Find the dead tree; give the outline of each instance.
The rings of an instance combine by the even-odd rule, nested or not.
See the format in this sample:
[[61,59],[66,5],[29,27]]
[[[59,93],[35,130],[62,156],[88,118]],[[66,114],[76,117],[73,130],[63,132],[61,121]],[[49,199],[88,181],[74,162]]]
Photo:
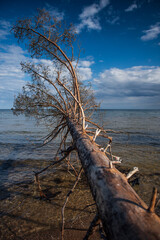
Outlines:
[[[77,65],[73,53],[73,48],[75,39],[75,35],[73,26],[67,26],[60,21],[52,17],[44,10],[39,10],[37,15],[30,19],[20,20],[14,25],[13,29],[15,37],[20,41],[24,41],[26,44],[33,60],[26,63],[22,63],[22,69],[31,76],[31,81],[24,87],[22,92],[15,98],[14,107],[14,114],[24,113],[27,115],[32,115],[39,120],[45,119],[54,126],[53,131],[45,138],[44,145],[56,138],[60,134],[64,135],[57,151],[59,154],[62,150],[66,155],[73,150],[64,148],[66,140],[70,133],[72,137],[72,141],[71,145],[74,145],[73,149],[77,151],[84,171],[89,183],[92,194],[97,206],[98,215],[102,222],[104,230],[108,239],[117,240],[139,239],[148,240],[160,239],[160,220],[154,211],[155,196],[151,197],[154,201],[149,205],[153,206],[148,208],[131,187],[128,183],[127,177],[125,176],[116,169],[114,164],[121,160],[112,155],[110,144],[112,140],[103,129],[89,119],[91,111],[96,108],[92,92],[86,86],[82,84],[78,78],[76,69]],[[96,137],[99,135],[108,138],[109,144],[104,151],[95,143]],[[93,136],[94,128],[87,129],[86,122],[99,128]],[[107,147],[110,149],[109,156],[111,157],[110,161],[106,154]],[[62,162],[65,156],[56,162]],[[90,111],[84,111],[89,108]],[[112,161],[114,157],[116,161]]]

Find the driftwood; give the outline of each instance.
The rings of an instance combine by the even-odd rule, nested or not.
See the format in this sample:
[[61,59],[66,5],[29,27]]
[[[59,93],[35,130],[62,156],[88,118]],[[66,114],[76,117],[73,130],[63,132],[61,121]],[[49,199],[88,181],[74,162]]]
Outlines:
[[138,171],[140,170],[136,167],[134,167],[132,171],[129,172],[126,176],[127,179],[131,178],[137,171]]
[[129,184],[127,178],[114,167],[110,168],[110,161],[106,155],[101,151],[99,149],[96,143],[90,140],[90,137],[86,134],[82,132],[82,128],[72,121],[68,119],[68,124],[70,131],[75,143],[81,163],[87,177],[91,190],[92,194],[97,206],[99,216],[102,222],[104,230],[108,239],[115,240],[139,240],[137,239],[146,240],[156,240],[160,239],[160,220],[158,216],[154,213],[148,211],[148,207],[140,198]]

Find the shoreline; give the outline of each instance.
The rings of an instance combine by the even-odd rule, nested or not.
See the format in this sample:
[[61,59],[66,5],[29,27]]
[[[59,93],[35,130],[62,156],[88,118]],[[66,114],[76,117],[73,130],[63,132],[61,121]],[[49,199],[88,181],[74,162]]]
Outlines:
[[[28,160],[20,162],[21,161],[15,161],[9,163],[0,161],[0,166],[3,180],[0,187],[1,197],[0,201],[1,231],[1,240],[24,239],[41,240],[60,239],[61,229],[61,209],[64,203],[66,195],[74,183],[75,179],[72,170],[68,171],[68,167],[64,164],[57,167],[56,170],[51,169],[40,176],[41,187],[49,200],[40,197],[37,187],[34,183],[34,175],[33,171],[36,171],[48,165],[48,161],[44,162],[35,160],[35,161]],[[66,221],[65,226],[65,239],[67,240],[74,239],[79,240],[83,238],[91,222],[95,215],[96,211],[95,205],[88,207],[84,210],[86,206],[94,203],[86,180],[84,174],[83,175],[77,187],[71,196],[65,210],[65,217]],[[135,178],[139,177],[139,185],[135,185],[134,188],[140,197],[148,204],[150,200],[152,189],[151,187],[154,183],[158,185],[159,175],[150,174],[136,173]],[[129,172],[129,167],[121,166],[117,168],[123,173]],[[98,231],[91,238],[96,240],[100,239]],[[160,206],[155,209],[160,217]]]

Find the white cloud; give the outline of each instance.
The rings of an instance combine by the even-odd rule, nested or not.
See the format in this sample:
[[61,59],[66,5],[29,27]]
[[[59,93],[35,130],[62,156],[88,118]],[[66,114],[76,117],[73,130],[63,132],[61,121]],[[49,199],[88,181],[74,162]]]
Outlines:
[[135,66],[130,68],[124,69],[114,68],[108,69],[103,72],[99,74],[99,78],[94,80],[97,82],[102,82],[106,81],[106,84],[111,83],[115,84],[136,83],[151,83],[160,84],[160,67],[150,66]]
[[8,35],[10,35],[10,31],[9,31],[11,26],[9,22],[5,20],[0,20],[0,39],[2,40],[3,38],[3,40],[7,38]]
[[[78,64],[77,69],[78,75],[80,80],[83,81],[90,80],[92,77],[92,72],[91,65],[95,64],[94,63],[94,61],[92,60],[88,61],[90,60],[80,60]],[[73,65],[76,66],[76,64],[74,61]]]
[[152,40],[157,38],[160,33],[160,22],[156,23],[155,25],[151,25],[149,29],[148,30],[144,30],[143,32],[144,34],[141,38],[142,41],[147,41]]
[[125,12],[130,12],[138,8],[138,7],[136,3],[134,3],[131,5],[126,9],[125,8]]
[[25,59],[25,52],[20,47],[13,45],[0,45],[0,100],[1,100],[0,104],[0,108],[8,108],[12,107],[13,103],[14,95],[18,93],[17,92],[21,90],[22,87],[25,83],[25,75],[21,70],[20,61],[26,60]]
[[[133,107],[129,104],[135,104],[134,108],[135,107],[142,107],[142,101],[145,105],[147,98],[150,99],[150,104],[155,107],[159,106],[160,98],[160,67],[152,66],[136,66],[131,68],[123,69],[115,68],[107,69],[101,73],[100,73],[98,78],[94,79],[95,86],[97,90],[96,91],[96,95],[98,99],[104,101],[104,105],[109,103],[114,105],[111,107],[120,106],[122,102],[124,106]],[[147,105],[149,101],[147,100]]]
[[81,13],[79,17],[81,18],[79,19],[83,19],[95,16],[95,14],[99,13],[99,12],[109,4],[109,1],[107,0],[100,0],[99,4],[95,4],[95,3],[91,5],[84,8],[82,13]]
[[[80,59],[78,63],[78,65],[75,63],[77,62],[72,62],[73,66],[77,69],[79,79],[82,81],[90,80],[92,76],[92,72],[91,65],[95,64],[93,60],[84,60]],[[50,77],[53,79],[55,77],[57,77],[57,71],[51,60],[43,59],[33,59],[32,61],[36,64],[42,64],[47,67],[48,67]],[[68,70],[67,72],[65,68],[64,71],[61,72],[61,77],[70,78],[70,74]]]
[[3,26],[4,29],[7,29],[11,27],[11,26],[10,22],[9,22],[5,20],[0,20],[0,25]]
[[[20,62],[23,60],[25,60],[25,55],[24,57],[25,52],[20,47],[13,45],[8,45],[6,46],[0,46],[1,51],[0,54],[0,80],[1,86],[3,86],[7,85],[8,89],[12,89],[17,87],[19,85],[18,82],[20,80],[24,77],[24,73],[21,70]],[[16,81],[14,81],[15,79]],[[17,82],[17,85],[16,83]]]
[[79,67],[90,67],[93,63],[94,65],[94,61],[84,60],[80,60],[79,65]]
[[82,12],[79,16],[80,22],[76,27],[76,29],[77,33],[81,32],[84,28],[87,28],[89,30],[101,30],[101,26],[99,20],[97,16],[99,12],[105,8],[109,3],[109,0],[100,0],[99,4],[94,3],[94,4],[91,5],[84,8]]
[[[55,67],[54,66],[51,60],[43,59],[32,59],[27,56],[27,52],[22,49],[21,47],[14,45],[0,45],[0,108],[11,108],[13,104],[14,95],[18,95],[16,94],[21,91],[22,88],[30,78],[21,70],[20,62],[23,61],[30,61],[34,63],[35,64],[39,64],[39,63],[49,67],[51,77],[55,77],[57,76]],[[77,68],[79,78],[83,81],[91,79],[92,75],[92,71],[91,66],[94,62],[95,61],[91,60],[80,59]],[[62,71],[62,76],[66,77],[70,75],[69,74],[68,72],[64,71],[63,73]],[[75,67],[76,63],[74,63]]]
[[92,72],[91,68],[89,68],[85,67],[87,68],[81,67],[79,68],[78,69],[79,77],[81,81],[83,81],[90,80],[92,76]]
[[56,8],[47,3],[44,5],[46,6],[46,10],[49,11],[50,15],[57,18],[59,21],[64,19],[64,12],[61,12]]

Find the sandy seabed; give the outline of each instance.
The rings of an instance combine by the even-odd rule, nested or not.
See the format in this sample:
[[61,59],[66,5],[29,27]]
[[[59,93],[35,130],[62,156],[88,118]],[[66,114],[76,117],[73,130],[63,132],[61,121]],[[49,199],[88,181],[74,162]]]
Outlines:
[[[40,180],[43,191],[47,198],[40,196],[37,186],[34,182],[34,171],[41,169],[49,164],[49,161],[35,161],[27,160],[23,161],[1,161],[0,164],[1,177],[0,194],[0,240],[16,240],[20,239],[27,240],[46,240],[61,239],[61,221],[62,223],[61,210],[67,194],[74,184],[75,178],[73,170],[68,170],[67,165],[62,165],[46,172],[40,175]],[[96,205],[88,206],[95,203],[91,195],[90,190],[84,175],[84,173],[73,194],[71,194],[65,210],[65,240],[82,240],[90,224],[96,213]],[[159,175],[150,176],[138,173],[137,174],[139,185],[135,185],[134,188],[143,200],[147,203],[149,202],[148,196],[151,196],[152,188],[151,188],[153,179],[158,184]],[[95,240],[100,239],[99,231],[97,230],[90,239]],[[157,206],[156,212],[160,217],[160,208]],[[122,173],[130,169],[124,168],[121,168]]]

